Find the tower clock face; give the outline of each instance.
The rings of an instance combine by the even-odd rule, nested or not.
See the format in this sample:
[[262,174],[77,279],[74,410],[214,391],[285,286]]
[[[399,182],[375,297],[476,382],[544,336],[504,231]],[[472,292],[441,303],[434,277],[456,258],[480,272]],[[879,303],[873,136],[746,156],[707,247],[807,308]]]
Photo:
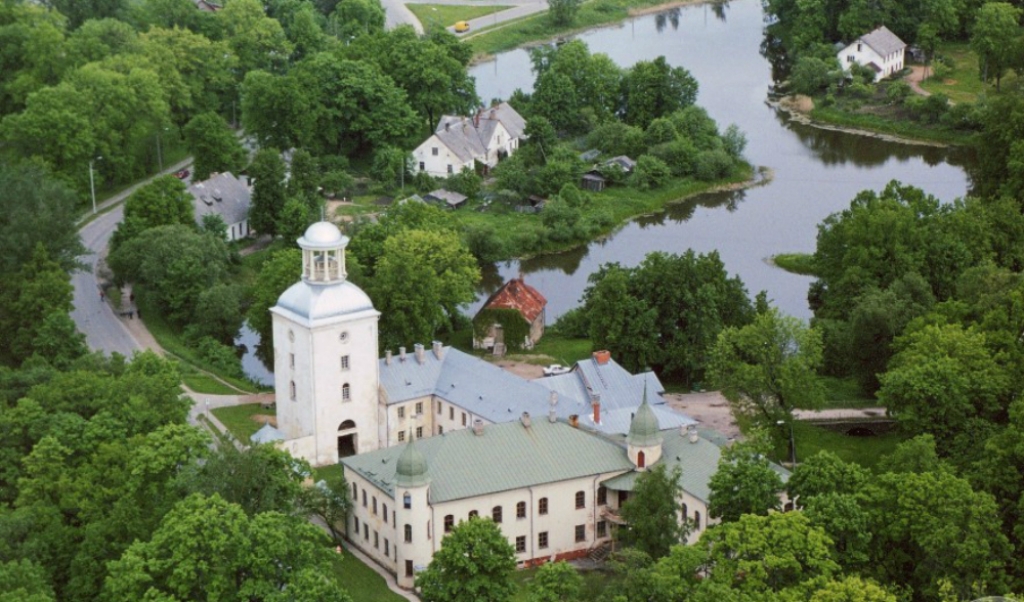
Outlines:
[[339,335],[339,341],[343,343],[348,341],[348,336],[349,336],[347,331],[342,331]]

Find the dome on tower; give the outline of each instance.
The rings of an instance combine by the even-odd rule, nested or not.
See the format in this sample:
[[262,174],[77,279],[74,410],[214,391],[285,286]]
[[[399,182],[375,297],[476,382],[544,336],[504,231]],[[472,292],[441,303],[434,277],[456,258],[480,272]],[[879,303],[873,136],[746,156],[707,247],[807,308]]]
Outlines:
[[343,235],[337,226],[332,223],[325,221],[320,221],[309,226],[302,237],[298,239],[298,245],[304,249],[327,249],[347,246],[349,239]]
[[647,402],[645,389],[644,397],[642,402],[632,420],[626,442],[632,446],[642,447],[660,444],[662,441],[659,422],[651,407]]
[[427,463],[425,458],[416,447],[414,441],[411,440],[399,457],[396,466],[396,472],[395,485],[401,487],[412,487],[424,485],[429,481]]
[[278,300],[277,306],[288,310],[301,317],[314,320],[355,313],[374,309],[372,302],[366,293],[357,286],[348,281],[331,286],[314,286],[304,281],[300,281],[285,291]]

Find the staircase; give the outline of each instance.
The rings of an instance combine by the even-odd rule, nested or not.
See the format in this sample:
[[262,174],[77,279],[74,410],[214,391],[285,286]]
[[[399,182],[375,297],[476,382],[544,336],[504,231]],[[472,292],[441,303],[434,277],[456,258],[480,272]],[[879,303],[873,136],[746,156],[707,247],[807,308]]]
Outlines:
[[610,544],[606,543],[603,543],[591,549],[588,555],[590,560],[596,563],[601,563],[606,559],[610,552],[611,548]]

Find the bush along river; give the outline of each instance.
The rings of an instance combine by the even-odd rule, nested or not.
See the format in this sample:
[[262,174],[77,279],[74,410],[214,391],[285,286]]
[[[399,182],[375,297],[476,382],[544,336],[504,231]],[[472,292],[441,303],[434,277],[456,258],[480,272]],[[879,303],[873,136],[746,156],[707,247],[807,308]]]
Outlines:
[[[892,142],[876,137],[818,128],[794,122],[768,103],[772,82],[772,67],[761,51],[764,40],[764,17],[759,0],[736,0],[722,5],[693,5],[637,17],[613,27],[602,28],[578,35],[594,53],[605,53],[622,68],[663,55],[671,65],[687,68],[700,83],[699,102],[723,129],[735,122],[749,139],[745,155],[751,165],[768,167],[775,175],[767,185],[736,191],[707,193],[670,206],[665,212],[633,219],[611,235],[569,252],[501,263],[486,269],[477,300],[467,311],[472,316],[488,296],[506,280],[521,274],[548,299],[548,322],[577,306],[590,274],[609,261],[636,266],[651,251],[719,253],[729,273],[740,275],[751,295],[764,289],[782,312],[805,319],[811,317],[806,298],[810,278],[784,272],[769,261],[773,254],[814,251],[818,224],[830,214],[846,208],[857,193],[865,189],[881,190],[893,178],[920,188],[946,202],[968,194],[972,154],[965,150]],[[531,91],[534,77],[526,49],[506,52],[471,69],[481,99],[508,98],[516,88]]]

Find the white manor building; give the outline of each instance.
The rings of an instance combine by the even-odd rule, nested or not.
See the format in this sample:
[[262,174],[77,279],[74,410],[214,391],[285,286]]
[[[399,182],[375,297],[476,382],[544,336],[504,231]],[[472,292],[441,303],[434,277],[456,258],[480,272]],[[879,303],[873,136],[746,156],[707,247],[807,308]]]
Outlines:
[[423,172],[436,177],[446,177],[458,173],[465,168],[475,169],[478,165],[485,172],[496,165],[499,161],[515,152],[525,134],[525,120],[508,103],[502,102],[488,109],[481,108],[474,116],[443,115],[440,119],[434,133],[413,151],[417,172]]
[[529,381],[441,343],[377,357],[379,313],[365,293],[345,277],[345,249],[349,240],[332,223],[320,222],[310,226],[298,242],[303,255],[301,280],[282,294],[272,311],[278,427],[264,426],[252,439],[257,442],[272,442],[317,466],[341,463],[352,490],[353,509],[348,531],[351,542],[397,575],[401,586],[412,587],[415,573],[427,565],[448,529],[475,514],[493,518],[508,537],[522,565],[581,556],[606,545],[639,473],[659,462],[682,468],[680,518],[689,521],[692,540],[707,526],[708,480],[716,470],[723,440],[713,432],[698,433],[694,420],[669,408],[660,394],[663,388],[655,373],[629,374],[604,351],[576,364],[571,373]]
[[904,67],[905,50],[906,44],[884,25],[869,33],[861,36],[837,52],[837,57],[845,70],[849,71],[851,65],[855,63],[871,68],[875,73],[875,81],[888,77],[901,71]]

